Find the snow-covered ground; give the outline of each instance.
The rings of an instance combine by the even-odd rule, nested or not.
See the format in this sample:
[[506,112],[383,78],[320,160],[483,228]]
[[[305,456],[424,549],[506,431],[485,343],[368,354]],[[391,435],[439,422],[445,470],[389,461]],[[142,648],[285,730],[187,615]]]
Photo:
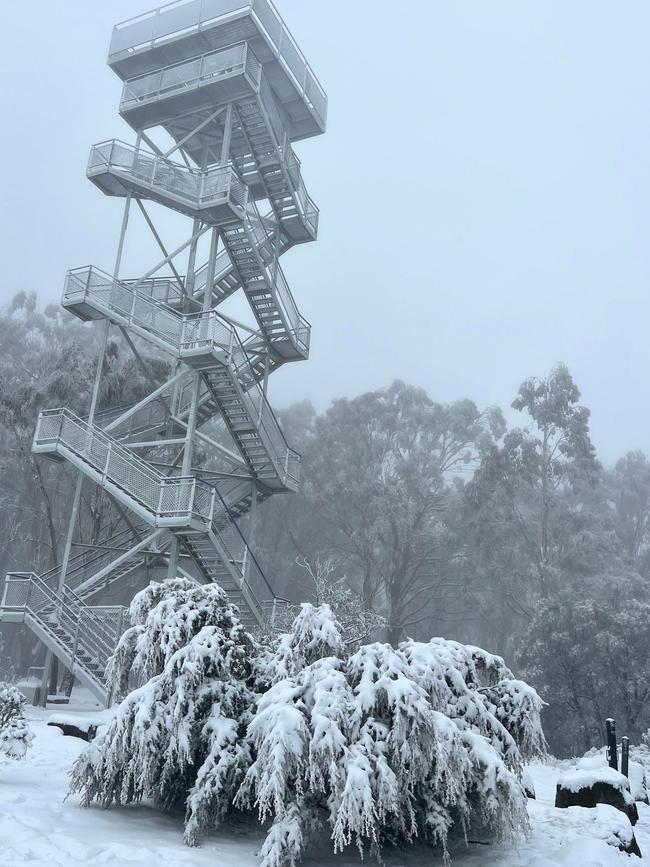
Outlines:
[[[77,796],[66,799],[69,768],[85,742],[61,734],[60,730],[45,725],[53,713],[78,714],[95,720],[97,709],[79,694],[70,709],[27,709],[35,739],[33,747],[22,762],[0,761],[0,867],[29,864],[33,867],[67,867],[73,865],[164,865],[168,867],[258,867],[256,852],[264,837],[254,824],[244,819],[209,837],[199,849],[188,849],[182,842],[182,816],[164,816],[147,806],[108,810],[79,808]],[[612,808],[590,810],[576,807],[563,810],[553,808],[555,784],[561,770],[554,766],[532,765],[529,770],[537,791],[537,800],[528,802],[533,833],[516,847],[473,845],[453,853],[453,867],[614,867],[650,864],[650,807],[639,804],[640,820],[634,831],[645,858],[624,855],[604,842],[621,816]],[[405,852],[386,852],[386,867],[412,867],[435,864],[428,850],[411,847]],[[315,851],[304,860],[305,867],[332,865],[339,867],[359,867],[360,861],[352,854],[337,858]]]

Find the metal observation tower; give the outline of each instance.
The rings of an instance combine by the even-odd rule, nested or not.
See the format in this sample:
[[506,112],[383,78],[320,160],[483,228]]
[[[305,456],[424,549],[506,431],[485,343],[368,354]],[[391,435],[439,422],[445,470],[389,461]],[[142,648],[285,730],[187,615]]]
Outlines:
[[[24,622],[97,698],[110,704],[103,671],[122,629],[123,608],[93,605],[93,595],[143,568],[146,558],[157,554],[167,565],[167,576],[188,574],[205,582],[218,582],[239,607],[247,626],[264,625],[277,602],[255,556],[252,539],[256,505],[273,494],[298,490],[301,457],[288,445],[267,399],[268,376],[283,364],[308,358],[311,327],[300,313],[278,261],[292,245],[316,240],[319,212],[307,192],[292,142],[325,132],[328,98],[270,0],[179,0],[115,26],[107,63],[125,83],[118,112],[136,133],[134,145],[113,139],[91,147],[87,176],[106,195],[126,199],[113,272],[90,266],[69,271],[65,281],[62,305],[81,320],[103,321],[102,345],[89,415],[82,419],[64,407],[40,413],[32,451],[72,465],[79,474],[61,566],[45,574],[9,573],[1,610],[3,621]],[[150,394],[135,405],[100,411],[96,408],[109,329],[119,329],[152,385]],[[98,545],[73,556],[73,540],[84,482],[99,485],[113,499],[124,527]],[[123,276],[121,266],[129,214],[140,210],[161,252],[161,259],[140,277]],[[189,218],[186,238],[173,250],[166,249],[149,209],[152,201]],[[255,318],[250,328],[221,313],[221,303],[241,289]],[[158,353],[168,361],[170,376],[162,385],[154,378],[147,360]],[[170,146],[165,149],[153,143],[162,133]],[[245,536],[237,520],[250,515]],[[144,358],[138,350],[141,340],[149,346]]]

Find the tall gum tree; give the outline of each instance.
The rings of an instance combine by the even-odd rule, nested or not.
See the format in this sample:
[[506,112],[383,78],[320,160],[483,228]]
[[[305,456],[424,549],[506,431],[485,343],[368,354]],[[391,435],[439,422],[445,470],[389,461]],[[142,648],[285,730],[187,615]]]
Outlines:
[[325,414],[316,419],[312,447],[305,456],[308,472],[307,495],[326,522],[336,531],[339,549],[350,578],[357,579],[365,605],[374,610],[386,610],[389,625],[387,637],[393,644],[414,630],[429,617],[446,576],[437,566],[441,527],[440,516],[446,507],[451,479],[472,464],[477,454],[503,432],[503,418],[497,410],[480,411],[472,401],[464,400],[446,405],[432,401],[423,390],[397,381],[387,388],[354,398],[335,401]]
[[[478,545],[496,552],[504,570],[513,568],[522,587],[533,581],[537,586],[527,588],[534,596],[548,597],[560,580],[560,562],[567,533],[573,521],[571,497],[596,486],[601,470],[589,434],[589,410],[579,403],[580,393],[565,365],[557,365],[545,379],[533,377],[522,382],[512,407],[527,415],[528,425],[509,430],[500,445],[494,445],[485,453],[480,467],[467,490],[476,533],[483,536]],[[518,600],[513,597],[512,604],[523,615],[526,610],[525,591]],[[504,560],[506,549],[516,554],[512,563]]]

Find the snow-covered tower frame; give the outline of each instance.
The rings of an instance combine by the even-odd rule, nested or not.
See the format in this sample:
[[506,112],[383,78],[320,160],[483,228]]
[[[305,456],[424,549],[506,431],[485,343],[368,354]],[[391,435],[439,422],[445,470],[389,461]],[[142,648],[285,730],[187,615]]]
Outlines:
[[[311,327],[300,313],[278,261],[291,246],[316,239],[319,212],[307,192],[292,142],[325,132],[328,98],[270,0],[179,0],[115,26],[107,63],[124,82],[119,113],[137,134],[133,145],[112,139],[93,146],[86,174],[104,194],[126,199],[115,265],[111,274],[92,266],[74,269],[66,277],[62,306],[83,320],[103,320],[103,343],[89,416],[81,419],[67,409],[45,410],[39,417],[32,450],[73,465],[79,474],[62,566],[44,575],[8,574],[1,615],[6,620],[23,620],[95,694],[107,700],[102,668],[122,628],[120,608],[92,606],[92,594],[141,567],[144,557],[158,552],[168,560],[168,575],[182,574],[186,557],[203,581],[218,581],[239,606],[248,625],[263,624],[275,598],[253,552],[254,515],[257,504],[274,493],[296,491],[300,482],[300,457],[286,441],[266,396],[269,375],[283,364],[308,358]],[[152,383],[152,392],[138,404],[101,412],[96,407],[109,329],[119,329]],[[88,479],[108,492],[125,518],[125,527],[94,552],[70,556],[82,485]],[[122,275],[122,259],[130,213],[140,210],[160,249],[162,258],[137,279]],[[150,201],[179,213],[191,220],[186,239],[169,251],[150,212]],[[220,312],[220,304],[239,289],[246,295],[256,326],[245,326]],[[168,382],[156,383],[138,346],[143,341],[166,356],[171,372]],[[246,536],[237,523],[246,514],[251,515]],[[163,130],[170,147],[155,145]],[[209,460],[196,461],[197,444]],[[207,261],[200,261],[200,247],[208,248]]]

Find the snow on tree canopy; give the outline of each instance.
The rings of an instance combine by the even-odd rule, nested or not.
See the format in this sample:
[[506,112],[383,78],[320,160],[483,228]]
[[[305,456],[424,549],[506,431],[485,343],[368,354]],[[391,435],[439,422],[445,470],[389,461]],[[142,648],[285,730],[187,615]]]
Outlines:
[[199,586],[183,578],[148,587],[134,598],[130,610],[132,626],[123,636],[110,666],[111,682],[124,692],[131,676],[147,681],[123,699],[111,724],[78,759],[72,771],[71,791],[82,792],[85,806],[95,801],[108,808],[112,803],[127,804],[147,797],[164,809],[186,803],[185,841],[196,844],[203,832],[217,824],[229,810],[238,787],[251,760],[245,734],[255,700],[249,686],[254,643],[239,621],[238,610],[229,603],[226,595],[217,585]]
[[362,645],[352,655],[330,606],[303,604],[290,632],[277,638],[272,647],[260,647],[245,631],[223,592],[215,585],[200,587],[180,579],[143,590],[131,604],[131,627],[123,636],[110,667],[112,683],[124,691],[135,686],[122,702],[112,723],[77,761],[72,772],[72,791],[83,792],[83,803],[125,804],[147,798],[163,808],[186,804],[185,840],[194,845],[234,807],[258,810],[261,820],[272,820],[261,854],[263,867],[296,864],[316,831],[327,828],[335,853],[351,845],[378,853],[385,842],[407,843],[419,837],[442,849],[446,863],[448,837],[471,832],[490,839],[510,837],[527,828],[526,797],[521,782],[522,758],[543,754],[545,745],[539,719],[542,702],[530,687],[514,679],[502,660],[475,648],[437,639],[424,643],[406,641],[397,648],[381,643]]
[[0,683],[0,752],[13,759],[20,759],[24,757],[28,748],[32,745],[33,735],[24,716],[24,708],[26,700],[22,693],[15,687],[5,683]]
[[472,831],[503,839],[527,827],[526,798],[520,780],[523,758],[545,753],[545,743],[540,723],[541,699],[525,684],[514,680],[501,659],[474,648],[436,638],[428,643],[405,641],[397,649],[385,644],[368,644],[349,657],[344,653],[339,628],[327,606],[303,605],[292,632],[279,639],[278,676],[259,702],[249,730],[255,757],[236,798],[239,806],[257,806],[262,820],[272,815],[274,821],[262,851],[262,867],[297,863],[314,829],[328,823],[335,852],[355,843],[362,854],[365,846],[377,851],[386,840],[411,842],[416,835],[442,848],[446,861],[448,834]]
[[342,635],[342,627],[328,604],[315,607],[309,603],[303,603],[300,607],[300,611],[293,621],[290,632],[281,635],[273,648],[263,655],[261,677],[269,683],[273,683],[283,678],[294,674],[316,660],[330,656],[342,657],[346,650]]

